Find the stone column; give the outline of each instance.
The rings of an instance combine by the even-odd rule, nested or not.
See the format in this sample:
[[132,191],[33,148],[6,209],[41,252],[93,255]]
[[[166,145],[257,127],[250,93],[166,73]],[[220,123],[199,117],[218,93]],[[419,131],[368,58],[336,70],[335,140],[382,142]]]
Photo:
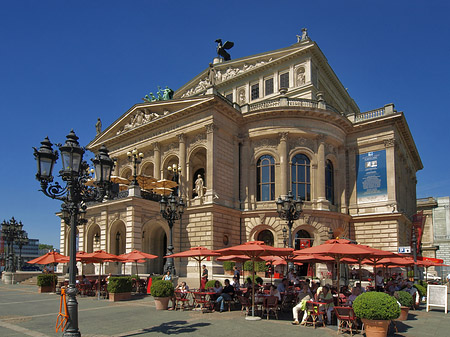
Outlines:
[[357,206],[357,201],[356,178],[357,173],[356,170],[357,162],[356,164],[357,147],[349,147],[348,150],[348,173],[347,171],[348,179],[348,184],[349,190],[347,191],[349,199],[348,204],[350,209],[350,213],[353,215],[358,213]]
[[323,209],[321,203],[326,202],[325,187],[325,138],[322,134],[317,137],[317,173],[316,177],[317,177],[316,199],[318,203],[319,209]]
[[245,138],[242,142],[241,165],[241,198],[243,202],[243,208],[247,210],[249,209],[249,171],[248,173],[249,167],[249,157],[250,159],[249,150],[249,140]]
[[279,195],[288,195],[289,184],[288,179],[289,175],[288,171],[289,165],[289,158],[287,142],[288,138],[288,132],[279,132],[280,141],[279,139],[278,151],[280,156],[280,186]]
[[181,167],[181,171],[179,177],[179,186],[180,184],[179,195],[184,199],[182,200],[187,200],[186,195],[186,162],[186,139],[185,134],[182,133],[178,135],[179,143],[179,166]]
[[206,178],[206,187],[207,189],[204,198],[205,202],[212,202],[212,199],[214,187],[214,155],[215,151],[214,132],[217,128],[216,124],[211,123],[211,124],[206,125],[207,143],[207,149]]
[[161,158],[160,147],[160,143],[156,142],[154,144],[154,178],[159,180],[160,178],[161,180]]
[[388,201],[396,202],[397,198],[396,197],[396,178],[395,155],[395,139],[392,138],[384,141],[385,148],[386,152],[386,169],[387,185]]

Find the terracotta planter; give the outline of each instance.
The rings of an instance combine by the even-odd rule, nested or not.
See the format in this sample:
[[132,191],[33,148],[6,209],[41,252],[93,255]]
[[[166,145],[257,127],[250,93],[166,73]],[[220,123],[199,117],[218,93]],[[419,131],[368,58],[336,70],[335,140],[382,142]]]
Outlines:
[[122,293],[109,293],[109,301],[115,302],[118,301],[127,300],[131,299],[131,292],[126,292]]
[[408,316],[408,313],[410,308],[405,306],[401,306],[401,312],[399,318],[395,319],[399,321],[403,321],[407,320]]
[[46,293],[55,292],[55,288],[54,287],[50,285],[51,286],[39,286],[39,288],[38,292],[41,293]]
[[168,308],[168,303],[170,298],[168,297],[154,297],[156,310],[167,310]]
[[366,337],[386,337],[387,335],[388,330],[390,322],[390,320],[375,320],[361,319],[364,324],[364,329],[366,333]]

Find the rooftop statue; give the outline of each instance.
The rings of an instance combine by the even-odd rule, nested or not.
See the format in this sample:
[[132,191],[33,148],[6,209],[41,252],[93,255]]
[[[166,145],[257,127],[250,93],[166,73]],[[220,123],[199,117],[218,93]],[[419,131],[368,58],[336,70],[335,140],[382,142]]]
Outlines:
[[214,41],[217,43],[217,52],[218,56],[220,56],[225,60],[223,61],[227,61],[231,60],[230,54],[225,50],[231,49],[234,45],[234,42],[226,41],[223,45],[221,39],[218,39]]
[[95,125],[96,129],[96,133],[97,135],[101,133],[102,124],[100,119],[99,117]]
[[307,32],[307,28],[302,28],[302,35],[300,36],[301,35],[296,35],[297,37],[297,43],[299,43],[303,41],[309,40],[310,39]]
[[166,86],[165,90],[160,88],[162,87],[158,86],[157,96],[156,98],[152,92],[149,93],[149,95],[145,95],[142,99],[145,103],[146,102],[162,101],[171,100],[173,97],[174,91]]

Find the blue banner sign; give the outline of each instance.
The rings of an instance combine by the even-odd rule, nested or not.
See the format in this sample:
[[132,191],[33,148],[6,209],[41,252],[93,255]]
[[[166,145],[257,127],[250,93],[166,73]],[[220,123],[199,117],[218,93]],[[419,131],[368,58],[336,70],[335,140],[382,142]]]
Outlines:
[[387,189],[386,153],[384,149],[380,151],[370,152],[357,155],[357,203],[366,203],[384,201],[388,200]]

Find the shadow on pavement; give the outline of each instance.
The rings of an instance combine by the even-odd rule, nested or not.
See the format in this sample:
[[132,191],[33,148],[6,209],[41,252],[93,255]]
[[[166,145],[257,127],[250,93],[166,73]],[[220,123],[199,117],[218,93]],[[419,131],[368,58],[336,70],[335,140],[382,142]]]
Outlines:
[[199,328],[211,325],[211,323],[200,323],[190,324],[186,321],[173,321],[171,322],[163,323],[158,326],[155,326],[151,328],[142,329],[140,332],[130,334],[121,336],[126,337],[143,335],[149,333],[153,333],[158,332],[164,334],[173,334],[190,333],[194,332]]

